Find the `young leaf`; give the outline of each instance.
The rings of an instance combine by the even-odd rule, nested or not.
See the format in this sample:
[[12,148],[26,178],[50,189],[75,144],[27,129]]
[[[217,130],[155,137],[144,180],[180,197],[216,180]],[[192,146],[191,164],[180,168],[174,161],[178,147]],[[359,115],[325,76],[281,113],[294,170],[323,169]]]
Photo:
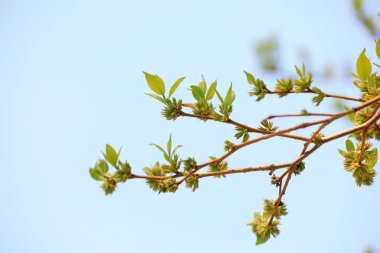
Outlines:
[[198,87],[202,89],[201,90],[204,92],[202,93],[206,93],[207,87],[206,81],[205,80],[202,74],[202,80],[199,84]]
[[267,233],[263,235],[258,236],[260,235],[257,235],[256,245],[259,245],[264,243],[268,241],[270,237],[270,235],[271,234]]
[[165,154],[166,154],[166,151],[160,146],[156,144],[153,143],[149,144],[154,146]]
[[246,71],[244,71],[245,74],[247,78],[248,83],[254,85],[255,83],[255,79],[252,74]]
[[368,81],[367,80],[371,74],[372,70],[372,66],[370,61],[368,57],[365,54],[366,49],[363,49],[362,53],[359,56],[356,63],[357,72],[360,79],[364,81]]
[[191,86],[192,93],[194,98],[198,101],[203,100],[205,97],[205,95],[201,88],[197,86],[193,85],[194,86]]
[[184,146],[180,145],[177,145],[174,149],[172,153],[173,154],[174,154],[176,150]]
[[346,149],[348,152],[356,150],[355,149],[353,142],[351,140],[347,139],[346,142]]
[[380,59],[380,39],[378,39],[376,43],[376,54],[379,59]]
[[377,148],[374,149],[370,152],[373,153],[370,157],[366,159],[366,163],[371,167],[374,167],[376,165],[378,158],[378,153]]
[[182,77],[178,79],[171,87],[169,93],[169,98],[172,96],[178,87],[185,78],[186,77]]
[[106,144],[106,152],[105,154],[103,153],[104,158],[114,167],[117,168],[118,153],[117,153],[113,147],[108,144]]
[[219,100],[220,100],[221,104],[223,104],[224,106],[225,103],[222,97],[218,91],[216,89],[215,91],[216,93]]
[[164,95],[165,91],[165,85],[163,80],[157,75],[153,75],[146,72],[143,72],[145,76],[147,82],[152,91],[159,95]]
[[165,103],[165,100],[161,97],[157,95],[148,93],[145,93],[145,94],[154,98],[163,103]]
[[224,100],[225,104],[230,105],[233,103],[235,96],[233,91],[232,90],[232,82],[227,93]]
[[340,149],[338,149],[338,153],[339,152],[341,156],[346,157],[347,154],[348,153]]
[[214,97],[216,90],[217,85],[217,81],[214,81],[209,88],[207,92],[206,99],[206,100],[210,100]]
[[171,154],[172,142],[172,141],[171,134],[167,143],[167,151],[170,157]]
[[306,68],[304,63],[303,62],[302,69],[302,76],[306,76]]
[[94,180],[99,181],[103,180],[103,173],[95,168],[90,168],[89,171],[90,175]]
[[99,160],[94,169],[98,170],[103,174],[107,173],[109,169],[108,165],[105,160]]
[[295,67],[296,71],[300,78],[301,77],[302,79],[303,76],[301,71],[296,65]]

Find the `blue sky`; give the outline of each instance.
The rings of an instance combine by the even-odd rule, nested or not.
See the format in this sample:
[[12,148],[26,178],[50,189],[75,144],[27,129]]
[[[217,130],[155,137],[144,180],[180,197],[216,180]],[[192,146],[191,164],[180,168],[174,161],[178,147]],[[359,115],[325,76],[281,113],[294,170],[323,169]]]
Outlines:
[[[203,73],[209,83],[217,78],[220,91],[225,92],[232,80],[237,97],[233,118],[244,123],[255,125],[268,114],[297,112],[303,108],[321,111],[333,109],[333,100],[326,101],[318,109],[314,109],[309,97],[267,98],[259,104],[247,95],[249,88],[242,70],[247,70],[271,83],[279,76],[261,73],[253,52],[254,43],[269,36],[276,36],[281,48],[281,62],[286,73],[292,73],[294,64],[301,65],[300,50],[307,50],[311,60],[309,67],[317,72],[332,63],[339,70],[354,67],[356,58],[365,46],[371,59],[375,59],[373,39],[356,20],[349,1],[275,1],[89,1],[0,1],[0,157],[1,165],[0,204],[0,252],[10,253],[79,252],[232,252],[363,252],[367,246],[380,251],[380,221],[378,216],[380,187],[378,180],[370,187],[357,188],[351,175],[343,171],[341,158],[335,149],[343,146],[344,139],[328,144],[306,161],[307,169],[303,175],[292,180],[285,198],[290,214],[282,220],[280,236],[259,247],[254,246],[255,238],[246,224],[253,218],[253,212],[261,210],[263,199],[276,197],[276,190],[270,185],[267,174],[232,175],[224,179],[204,179],[196,193],[181,188],[176,194],[157,194],[149,190],[144,181],[134,180],[120,186],[112,196],[104,196],[97,183],[88,176],[88,169],[99,157],[106,143],[123,148],[121,157],[128,160],[136,172],[162,158],[150,143],[164,144],[171,132],[174,142],[185,146],[178,152],[183,158],[194,156],[200,161],[205,161],[209,155],[222,155],[224,139],[233,139],[234,129],[228,126],[185,119],[169,122],[160,117],[160,104],[143,94],[148,91],[142,71],[159,74],[169,85],[182,75],[187,77],[176,94],[191,103],[186,87],[199,82]],[[299,143],[277,139],[256,145],[234,155],[229,161],[231,168],[289,161],[300,151]],[[334,93],[359,95],[352,87],[350,77],[332,80],[318,79],[314,82],[323,90]],[[380,2],[367,0],[366,8],[373,17],[380,9]],[[330,133],[349,127],[348,122],[343,121],[325,132]],[[294,123],[284,120],[277,122],[282,128]]]

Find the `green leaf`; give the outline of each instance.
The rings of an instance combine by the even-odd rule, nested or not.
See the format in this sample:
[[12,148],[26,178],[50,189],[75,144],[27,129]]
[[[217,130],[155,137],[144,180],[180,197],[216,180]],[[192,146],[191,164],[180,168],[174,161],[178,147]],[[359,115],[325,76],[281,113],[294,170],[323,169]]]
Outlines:
[[368,81],[367,80],[371,74],[372,70],[372,66],[370,61],[368,57],[365,54],[366,49],[363,49],[362,53],[359,56],[356,63],[357,72],[360,79],[364,81]]
[[207,92],[206,99],[206,100],[210,100],[214,97],[216,90],[217,85],[217,81],[214,81],[209,88]]
[[373,168],[376,164],[378,159],[378,152],[376,147],[375,149],[371,150],[371,153],[373,153],[370,157],[366,159],[366,163],[371,167]]
[[166,151],[160,146],[156,144],[153,143],[149,144],[154,146],[165,154],[166,154]]
[[160,95],[164,95],[165,93],[165,86],[164,82],[159,76],[150,74],[146,72],[143,72],[145,76],[147,82],[151,90],[155,92],[156,94]]
[[306,76],[306,68],[304,63],[303,62],[302,69],[302,76]]
[[157,95],[148,93],[145,93],[145,94],[154,98],[163,103],[165,103],[165,100],[161,97]]
[[378,39],[376,43],[376,54],[379,59],[380,59],[380,39]]
[[354,9],[358,12],[362,11],[362,0],[353,0],[352,2]]
[[173,153],[174,154],[176,150],[184,146],[181,145],[178,145],[174,148]]
[[220,100],[221,104],[225,104],[225,103],[222,97],[218,91],[216,89],[215,91],[216,93],[219,100]]
[[265,234],[265,236],[259,236],[257,235],[256,245],[259,245],[264,243],[268,241],[270,237],[270,236],[269,232],[268,234]]
[[247,78],[248,83],[252,84],[253,86],[255,83],[255,79],[252,74],[246,71],[244,71],[245,74]]
[[171,134],[167,143],[167,151],[170,157],[171,154],[172,142],[172,141]]
[[355,147],[352,141],[348,139],[346,141],[346,149],[348,152],[356,150],[355,149]]
[[204,94],[205,94],[207,89],[207,85],[205,80],[203,76],[202,74],[202,80],[198,85],[199,89],[200,87]]
[[108,165],[105,160],[99,160],[97,164],[96,163],[96,168],[94,168],[98,170],[103,174],[107,173],[109,169]]
[[90,168],[89,171],[90,175],[94,180],[99,181],[103,180],[103,173],[95,168]]
[[185,78],[186,77],[182,77],[178,79],[171,87],[169,93],[169,98],[172,96],[178,87]]
[[193,85],[194,86],[191,86],[192,93],[194,98],[198,101],[203,100],[205,97],[205,95],[201,88],[197,86]]
[[344,151],[340,149],[338,149],[338,151],[340,154],[341,155],[344,157],[346,157],[347,153]]
[[232,90],[232,82],[227,93],[225,97],[224,101],[226,105],[231,105],[233,103],[235,96],[233,91]]
[[116,168],[117,168],[118,154],[113,147],[108,144],[106,144],[106,152],[105,154],[103,153],[104,158],[113,166]]
[[296,71],[300,78],[301,77],[302,79],[303,76],[301,71],[295,64],[295,67]]
[[[355,122],[355,113],[351,113],[347,115],[348,119],[353,123],[355,124],[356,120]],[[344,106],[344,108],[346,111],[350,110],[350,108],[346,106]]]

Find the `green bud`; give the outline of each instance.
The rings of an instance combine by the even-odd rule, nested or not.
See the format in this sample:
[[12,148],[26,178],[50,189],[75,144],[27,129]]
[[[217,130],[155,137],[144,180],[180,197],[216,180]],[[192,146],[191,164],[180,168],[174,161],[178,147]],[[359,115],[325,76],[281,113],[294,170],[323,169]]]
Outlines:
[[284,216],[288,214],[287,209],[287,207],[285,203],[281,202],[280,203],[275,214],[274,213],[275,201],[271,200],[264,200],[264,208],[263,217],[268,218],[274,214],[274,216],[276,219],[280,219],[281,216]]
[[199,181],[198,177],[197,177],[193,175],[188,178],[187,178],[185,182],[186,182],[186,186],[187,188],[191,188],[193,192],[197,189],[199,188]]
[[117,184],[116,180],[111,178],[106,178],[101,186],[101,187],[104,191],[106,195],[112,194],[115,191]]
[[294,175],[299,175],[304,171],[305,167],[305,164],[302,160],[301,162],[295,165],[295,167],[294,172],[293,170]]
[[184,167],[184,171],[189,172],[193,170],[197,165],[197,163],[195,159],[190,157],[189,158],[183,161]]
[[226,152],[230,152],[231,151],[235,148],[235,144],[232,142],[228,140],[227,139],[224,143],[225,145],[224,144],[224,149]]

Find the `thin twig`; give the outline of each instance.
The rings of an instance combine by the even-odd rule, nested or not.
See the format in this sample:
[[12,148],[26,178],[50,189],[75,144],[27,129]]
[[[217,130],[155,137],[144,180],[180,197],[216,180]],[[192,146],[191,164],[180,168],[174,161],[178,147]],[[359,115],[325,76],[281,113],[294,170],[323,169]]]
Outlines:
[[[220,121],[215,119],[215,118],[208,116],[204,116],[192,114],[184,112],[181,112],[181,116],[190,117],[201,119],[210,120],[216,121],[221,123],[230,124],[236,126],[241,127],[248,130],[250,132],[262,134],[268,134],[268,133],[262,130],[248,126],[244,124],[237,122],[231,119],[229,119],[226,121]],[[288,134],[279,134],[278,136],[297,140],[306,141],[308,140],[308,138],[303,136]]]
[[321,113],[313,113],[305,112],[307,113],[291,114],[287,114],[271,115],[265,118],[264,120],[268,120],[276,118],[285,117],[297,117],[314,116],[325,116],[330,117],[334,115],[335,114]]
[[[335,98],[352,101],[361,102],[365,102],[366,100],[358,98],[354,98],[346,96],[324,93],[323,91],[324,96],[326,97]],[[270,94],[296,94],[298,93],[317,94],[311,90],[309,90],[301,92],[297,92],[293,90],[287,92],[269,91],[267,92]]]

